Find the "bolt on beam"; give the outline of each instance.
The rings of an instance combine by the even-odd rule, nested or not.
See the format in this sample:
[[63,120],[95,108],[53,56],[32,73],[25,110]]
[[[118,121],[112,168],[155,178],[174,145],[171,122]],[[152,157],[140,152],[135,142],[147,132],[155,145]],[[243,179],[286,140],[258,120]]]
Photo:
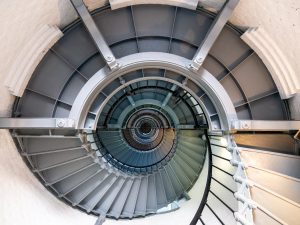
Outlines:
[[214,21],[204,40],[200,46],[195,54],[189,67],[191,70],[198,71],[202,65],[213,45],[217,39],[226,24],[227,23],[235,8],[239,2],[239,0],[227,0],[223,7]]
[[89,12],[82,0],[70,0],[76,11],[80,17],[83,23],[88,31],[100,53],[103,57],[106,62],[106,63],[111,70],[115,70],[119,68],[119,65],[114,55],[97,26],[95,22]]
[[28,128],[33,129],[74,129],[75,127],[75,121],[71,119],[67,118],[0,118],[0,129],[20,129],[24,128],[24,129]]
[[296,130],[296,131],[300,130],[300,121],[287,121],[289,120],[284,121],[280,121],[262,120],[238,120],[236,121],[232,121],[231,128],[232,131],[282,131],[287,131]]

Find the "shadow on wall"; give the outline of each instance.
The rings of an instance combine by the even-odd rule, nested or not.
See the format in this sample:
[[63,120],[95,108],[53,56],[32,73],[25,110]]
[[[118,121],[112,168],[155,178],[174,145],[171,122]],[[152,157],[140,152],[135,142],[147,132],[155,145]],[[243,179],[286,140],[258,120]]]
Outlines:
[[212,11],[216,11],[220,9],[221,9],[225,2],[225,0],[199,0],[200,5],[201,5],[207,9]]
[[78,17],[70,1],[71,0],[58,0],[57,3],[58,13],[58,17],[57,26],[61,29],[62,29],[73,21]]
[[[59,15],[58,24],[57,24],[60,29],[62,29],[73,21],[78,18],[77,13],[76,13],[74,8],[71,3],[71,0],[58,0],[57,4]],[[103,6],[110,3],[109,2],[108,0],[84,0],[85,5],[88,7],[89,11],[92,11]]]

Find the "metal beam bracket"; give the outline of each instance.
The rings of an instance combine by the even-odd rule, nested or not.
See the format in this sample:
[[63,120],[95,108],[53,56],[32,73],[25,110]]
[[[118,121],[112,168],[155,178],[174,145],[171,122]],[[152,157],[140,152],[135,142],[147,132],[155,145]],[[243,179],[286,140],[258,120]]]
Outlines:
[[299,130],[300,128],[300,121],[287,121],[289,120],[284,121],[254,120],[235,120],[237,121],[232,121],[231,127],[231,131],[235,132],[238,131],[282,131]]
[[70,0],[76,11],[82,20],[85,26],[97,47],[100,53],[103,57],[106,62],[106,63],[111,70],[116,70],[120,68],[120,64],[117,61],[114,55],[97,26],[89,12],[83,1],[84,0]]
[[75,122],[73,119],[65,118],[0,118],[0,129],[20,129],[24,128],[24,129],[28,128],[33,129],[74,129],[75,127]]
[[227,0],[223,7],[214,21],[204,40],[201,44],[188,67],[190,70],[194,71],[198,71],[202,65],[218,37],[229,19],[233,11],[239,2],[239,0]]

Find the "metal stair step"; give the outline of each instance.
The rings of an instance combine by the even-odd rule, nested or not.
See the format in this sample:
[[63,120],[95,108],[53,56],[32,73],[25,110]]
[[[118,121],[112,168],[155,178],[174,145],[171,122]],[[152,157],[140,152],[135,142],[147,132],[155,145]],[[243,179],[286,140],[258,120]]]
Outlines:
[[98,202],[93,211],[98,213],[101,215],[106,215],[110,208],[113,203],[117,197],[122,188],[125,183],[126,179],[123,177],[118,177],[116,181],[114,183],[112,187],[108,189],[103,198]]
[[204,134],[203,130],[186,130],[182,129],[178,132],[181,136],[194,137],[200,137]]
[[185,147],[198,154],[202,154],[203,156],[206,152],[206,148],[207,150],[206,144],[202,144],[202,145],[190,143],[190,142],[181,141],[177,143],[179,144],[177,145],[184,147]]
[[189,167],[191,166],[189,165],[177,155],[176,154],[173,158],[180,167],[184,172],[191,182],[192,182],[197,178],[197,174],[196,173],[192,168],[193,167]]
[[201,220],[202,220],[204,224],[211,225],[222,225],[222,224],[214,214],[209,208],[210,207],[205,206],[201,215]]
[[124,206],[131,190],[134,180],[135,179],[127,178],[124,185],[123,186],[118,195],[114,201],[108,212],[108,215],[118,219],[120,216],[122,212]]
[[61,152],[54,154],[49,154],[32,156],[30,157],[36,169],[40,171],[45,170],[49,168],[53,168],[57,166],[62,165],[67,162],[73,160],[87,156],[87,151],[84,149],[79,149],[72,151],[72,155],[68,152]]
[[95,165],[91,167],[90,167],[87,169],[80,172],[61,181],[53,185],[58,192],[62,194],[64,194],[68,193],[77,187],[77,186],[86,181],[94,176],[96,176],[102,169],[98,166],[100,165]]
[[238,211],[238,203],[235,197],[234,198],[234,193],[227,189],[228,187],[227,188],[226,184],[221,184],[216,181],[217,180],[213,180],[215,179],[211,180],[211,185],[210,190],[217,196],[227,205],[234,211]]
[[67,194],[67,198],[71,200],[73,205],[77,205],[78,204],[95,189],[102,183],[102,181],[106,179],[110,174],[105,170],[101,170],[95,177],[93,177],[80,185],[80,186],[77,187],[69,193]]
[[190,137],[182,136],[178,135],[178,142],[184,141],[182,142],[187,142],[197,145],[203,145],[205,143],[204,140],[200,139],[202,138],[196,137]]
[[222,159],[218,157],[212,156],[212,165],[215,166],[232,175],[236,172],[236,167],[232,166],[229,161]]
[[141,178],[135,178],[132,187],[128,196],[126,200],[126,202],[123,208],[122,212],[120,216],[122,218],[132,218],[134,214],[135,207],[137,202],[138,195],[141,183]]
[[184,188],[185,191],[190,187],[192,183],[181,168],[180,167],[175,161],[173,158],[170,162],[170,164],[172,167],[172,168],[176,174],[181,183]]
[[225,159],[231,160],[232,158],[231,152],[229,152],[226,148],[217,146],[211,145],[212,154],[216,155]]
[[135,207],[134,214],[136,216],[145,216],[146,214],[146,210],[148,194],[148,176],[145,176],[141,178],[141,184],[139,189],[138,196]]
[[28,154],[45,152],[58,151],[56,150],[75,148],[81,148],[82,144],[79,138],[73,138],[75,137],[69,138],[68,137],[58,138],[48,137],[50,138],[33,137],[35,138],[23,138],[23,142],[24,146],[28,151],[26,153]]
[[205,154],[198,153],[190,150],[189,148],[184,146],[178,145],[177,149],[178,148],[179,149],[191,158],[198,162],[199,163],[203,162],[205,157]]
[[175,192],[177,197],[179,197],[183,194],[185,190],[179,179],[176,174],[172,168],[173,167],[169,164],[165,166],[166,170],[167,173],[169,177]]
[[95,189],[87,196],[80,202],[80,205],[87,210],[88,213],[91,212],[98,203],[104,196],[111,187],[112,189],[115,182],[118,178],[115,174],[110,174],[107,178],[102,181],[100,185],[98,185],[96,189]]
[[167,172],[164,167],[164,169],[163,169],[159,171],[161,175],[165,191],[167,199],[168,202],[170,203],[174,201],[177,197],[173,186],[171,181]]
[[183,159],[181,160],[183,160],[188,164],[189,164],[191,168],[196,172],[194,173],[198,173],[198,172],[202,167],[202,163],[198,162],[194,159],[192,158],[188,155],[182,150],[179,147],[176,152],[176,156],[177,155]]
[[230,189],[235,192],[237,191],[237,185],[233,178],[233,177],[222,171],[214,167],[212,169],[212,177],[219,181],[220,182],[224,184]]
[[154,174],[150,174],[148,178],[148,192],[146,208],[146,212],[149,213],[155,213],[157,210],[157,199],[156,186],[156,182],[155,175]]
[[166,195],[166,193],[162,179],[161,175],[158,171],[156,174],[155,172],[155,177],[156,191],[157,207],[158,209],[166,206],[168,203]]
[[95,164],[92,158],[90,157],[84,159],[71,164],[67,164],[63,166],[54,168],[41,172],[42,175],[44,180],[46,181],[46,184],[54,184],[63,180],[79,172],[85,168],[91,166]]
[[225,225],[232,225],[237,224],[236,220],[235,220],[233,212],[222,202],[211,193],[210,192],[207,199],[207,203],[217,216],[221,219],[224,224]]

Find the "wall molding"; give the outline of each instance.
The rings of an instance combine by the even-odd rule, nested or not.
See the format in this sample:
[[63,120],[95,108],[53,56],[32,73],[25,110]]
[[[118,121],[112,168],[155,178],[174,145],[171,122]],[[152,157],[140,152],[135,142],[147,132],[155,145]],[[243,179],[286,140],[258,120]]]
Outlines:
[[13,63],[5,81],[5,85],[8,89],[11,94],[17,96],[21,97],[35,69],[45,55],[48,51],[63,35],[57,26],[43,25],[37,32],[33,34],[31,38],[23,47]]
[[176,6],[189,9],[196,10],[198,4],[198,0],[109,0],[112,10],[129,6],[133,5],[148,4],[154,4],[169,5]]
[[249,28],[240,38],[253,49],[262,60],[268,69],[279,91],[280,95],[282,99],[287,99],[292,97],[298,93],[300,93],[300,76],[297,76],[294,70],[283,53],[278,46],[262,27],[256,28]]
[[110,0],[84,0],[84,2],[89,11],[92,11],[98,8],[102,7],[110,2],[108,1]]

